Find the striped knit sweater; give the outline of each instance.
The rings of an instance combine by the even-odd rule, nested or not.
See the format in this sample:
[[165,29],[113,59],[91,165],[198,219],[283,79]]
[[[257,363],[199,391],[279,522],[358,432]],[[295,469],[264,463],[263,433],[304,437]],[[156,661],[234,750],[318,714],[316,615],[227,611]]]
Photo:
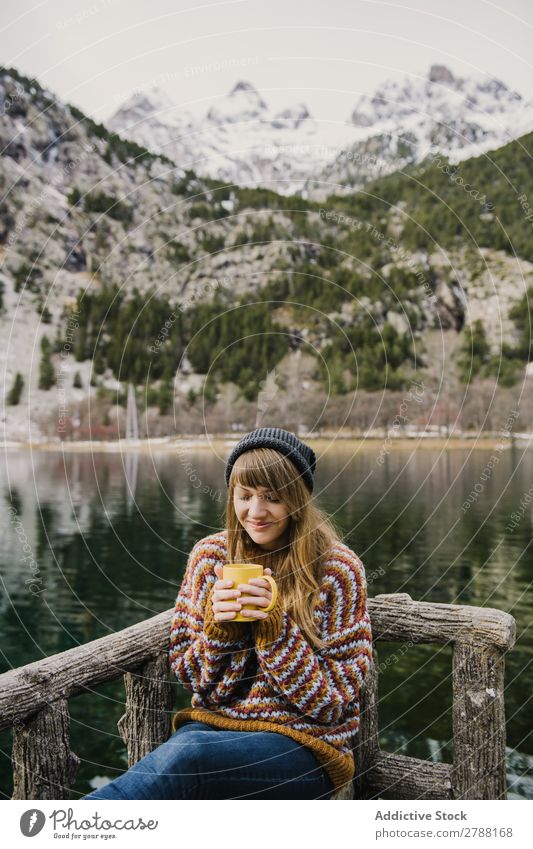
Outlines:
[[178,594],[171,626],[170,653],[171,668],[182,685],[192,693],[191,706],[174,714],[172,726],[174,731],[186,720],[197,720],[222,728],[248,731],[259,730],[282,733],[311,749],[337,788],[354,778],[355,767],[352,746],[359,723],[359,692],[372,659],[371,625],[367,609],[366,581],[363,564],[350,548],[340,542],[336,543],[327,560],[320,595],[313,615],[322,637],[330,642],[323,650],[313,649],[294,620],[283,608],[281,596],[267,618],[248,623],[215,622],[212,608],[212,593],[216,577],[213,566],[226,563],[226,530],[200,539],[191,550],[182,584]]

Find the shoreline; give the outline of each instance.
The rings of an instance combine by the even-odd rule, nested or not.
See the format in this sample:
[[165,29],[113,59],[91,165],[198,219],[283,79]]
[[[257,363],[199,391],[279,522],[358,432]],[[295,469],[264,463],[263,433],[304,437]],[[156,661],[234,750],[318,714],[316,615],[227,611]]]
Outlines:
[[[441,449],[475,447],[490,449],[494,448],[504,440],[508,442],[508,447],[517,442],[522,447],[528,447],[533,441],[533,433],[523,433],[504,435],[500,433],[474,434],[465,434],[450,436],[428,433],[423,431],[399,436],[392,436],[385,434],[356,435],[332,433],[301,435],[301,439],[324,450],[357,445],[363,447],[374,448],[386,442],[388,449],[412,447],[415,442],[417,448],[430,447]],[[245,432],[237,434],[219,434],[211,436],[185,435],[178,437],[163,437],[152,439],[97,441],[84,440],[74,441],[36,441],[6,440],[0,441],[0,449],[9,450],[74,452],[89,452],[100,453],[169,451],[177,448],[202,449],[209,449],[214,445],[235,445]]]

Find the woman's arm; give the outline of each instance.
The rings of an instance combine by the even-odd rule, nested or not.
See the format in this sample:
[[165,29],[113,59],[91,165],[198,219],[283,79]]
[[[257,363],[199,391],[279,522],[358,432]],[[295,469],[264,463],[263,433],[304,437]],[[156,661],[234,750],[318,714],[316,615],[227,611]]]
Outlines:
[[274,683],[279,692],[303,714],[327,725],[339,724],[348,708],[358,701],[360,691],[372,659],[372,640],[370,619],[368,614],[366,583],[363,565],[353,553],[343,553],[337,557],[330,559],[324,580],[324,588],[328,595],[324,609],[322,637],[330,642],[323,650],[313,649],[297,624],[278,602],[266,619],[258,621],[255,626],[256,652],[260,665]]
[[194,546],[189,555],[184,577],[177,597],[171,625],[170,644],[170,662],[172,671],[186,689],[200,696],[205,704],[218,705],[227,700],[241,681],[248,658],[253,649],[249,624],[232,622],[216,623],[212,607],[212,595],[216,578],[214,566],[218,560],[214,559],[208,544],[201,540]]

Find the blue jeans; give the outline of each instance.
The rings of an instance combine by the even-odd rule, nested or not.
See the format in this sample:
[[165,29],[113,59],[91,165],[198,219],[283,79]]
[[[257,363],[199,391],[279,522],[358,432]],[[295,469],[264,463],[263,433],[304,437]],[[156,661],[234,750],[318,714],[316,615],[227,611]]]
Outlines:
[[188,721],[177,729],[170,738],[110,783],[81,798],[88,799],[277,799],[285,800],[327,799],[334,790],[331,780],[310,749],[277,732],[251,731],[247,732],[219,729],[202,722]]

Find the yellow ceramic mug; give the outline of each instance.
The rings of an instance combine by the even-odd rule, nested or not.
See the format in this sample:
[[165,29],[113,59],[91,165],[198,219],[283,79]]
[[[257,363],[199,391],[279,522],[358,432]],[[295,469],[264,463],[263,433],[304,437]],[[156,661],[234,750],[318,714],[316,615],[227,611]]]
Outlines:
[[[233,590],[240,584],[244,584],[248,583],[250,578],[262,578],[270,584],[272,595],[272,599],[268,607],[262,607],[258,605],[247,604],[245,608],[252,609],[260,609],[266,612],[271,611],[276,603],[278,591],[276,583],[270,575],[263,574],[263,569],[262,565],[254,564],[233,563],[223,565],[223,580],[233,582]],[[243,622],[260,621],[250,617],[242,616],[238,611],[233,619],[227,621],[236,622]]]

